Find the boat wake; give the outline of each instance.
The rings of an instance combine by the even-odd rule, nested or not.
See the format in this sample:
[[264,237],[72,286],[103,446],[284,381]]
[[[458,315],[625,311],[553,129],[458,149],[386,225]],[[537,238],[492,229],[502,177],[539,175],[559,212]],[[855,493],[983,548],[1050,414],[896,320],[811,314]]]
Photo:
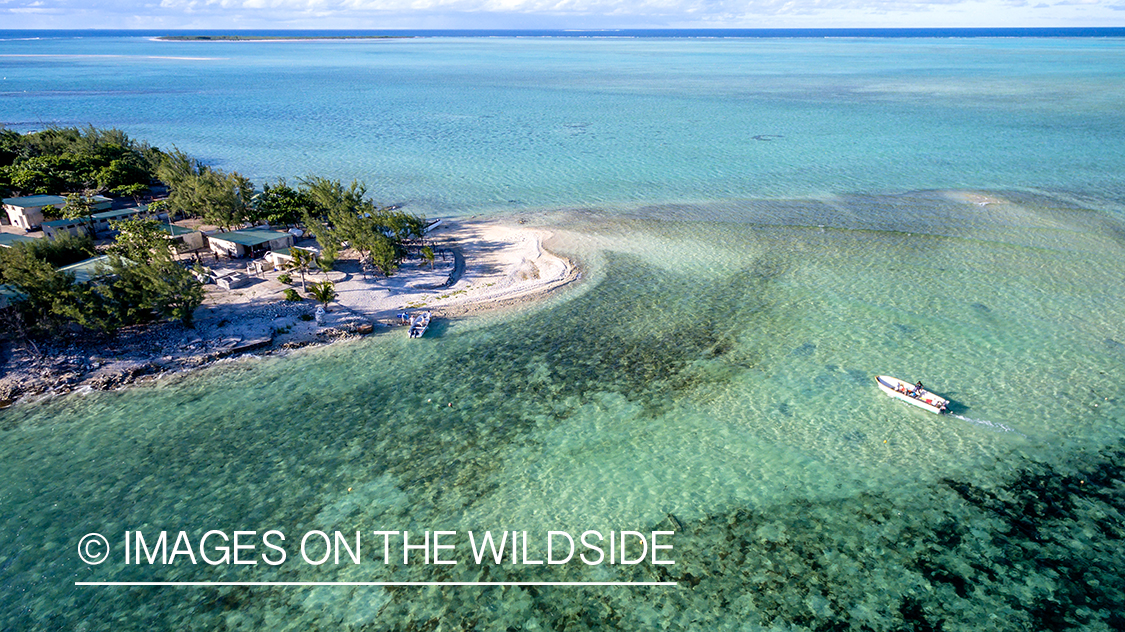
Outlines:
[[957,414],[951,414],[950,416],[975,424],[993,429],[997,432],[1009,432],[1017,434],[1027,439],[1027,436],[1005,425],[1006,424],[995,423],[985,420],[975,419]]

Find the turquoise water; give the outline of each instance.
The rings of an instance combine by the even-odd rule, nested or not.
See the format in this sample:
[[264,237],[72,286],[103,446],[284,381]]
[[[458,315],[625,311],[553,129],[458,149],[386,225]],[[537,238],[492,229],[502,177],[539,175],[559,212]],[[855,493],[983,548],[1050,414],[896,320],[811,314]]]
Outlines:
[[152,42],[148,38],[88,38],[2,42],[0,77],[3,124],[20,130],[49,124],[118,126],[161,147],[173,145],[223,167],[260,179],[316,174],[364,180],[380,198],[442,213],[533,207],[753,198],[778,198],[956,188],[1012,189],[1076,193],[1121,201],[1122,155],[1125,39],[861,40],[751,39],[720,40],[430,39],[353,42]]
[[[512,216],[555,232],[551,247],[582,262],[583,282],[525,311],[443,323],[421,342],[388,335],[273,358],[244,360],[125,391],[62,397],[2,412],[0,620],[11,629],[998,629],[1119,629],[1125,600],[1122,504],[1125,223],[1121,177],[1125,62],[1121,40],[709,40],[435,39],[332,43],[171,43],[110,37],[0,42],[0,120],[20,130],[44,123],[112,125],[261,179],[318,174],[366,180],[379,199],[431,214]],[[83,565],[75,551],[82,534],[100,531],[115,541],[134,530],[202,533],[207,530],[507,530],[675,529],[675,566],[349,565],[163,566]],[[74,581],[679,581],[677,587],[75,587]],[[952,400],[954,416],[938,418],[883,397],[871,383],[878,372],[921,380]]]

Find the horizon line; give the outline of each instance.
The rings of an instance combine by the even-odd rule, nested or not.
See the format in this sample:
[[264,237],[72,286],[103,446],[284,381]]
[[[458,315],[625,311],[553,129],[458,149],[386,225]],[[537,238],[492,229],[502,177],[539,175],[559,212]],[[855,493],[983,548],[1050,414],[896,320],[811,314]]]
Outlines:
[[347,28],[334,27],[312,28],[267,27],[229,28],[131,28],[109,27],[67,28],[42,28],[30,27],[0,28],[0,32],[7,31],[67,31],[82,32],[87,31],[200,32],[266,31],[319,32],[331,31],[348,32],[376,32],[399,31],[430,32],[549,32],[572,33],[655,32],[680,31],[734,31],[753,32],[786,31],[989,31],[1070,31],[1091,30],[1096,31],[1125,30],[1125,24],[1110,26],[941,26],[934,27],[902,26],[805,27],[649,27],[567,28],[563,27],[541,28]]

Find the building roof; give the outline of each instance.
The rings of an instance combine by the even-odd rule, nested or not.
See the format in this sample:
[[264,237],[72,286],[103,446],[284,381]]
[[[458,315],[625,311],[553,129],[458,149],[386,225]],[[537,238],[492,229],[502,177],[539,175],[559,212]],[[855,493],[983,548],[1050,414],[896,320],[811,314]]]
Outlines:
[[80,225],[89,221],[85,218],[65,218],[61,219],[53,220],[43,222],[41,226],[55,228]]
[[168,233],[172,236],[179,236],[198,232],[198,230],[188,228],[172,224],[161,224],[160,228]]
[[108,255],[102,255],[59,268],[59,272],[68,272],[74,274],[76,282],[85,283],[102,276],[105,276],[105,272],[109,267]]
[[[141,213],[146,209],[137,207],[124,209],[113,210],[90,214],[89,219],[95,220],[118,220]],[[83,217],[81,218],[60,219],[43,222],[43,226],[58,227],[81,224],[86,222],[88,218]]]
[[35,241],[35,238],[17,234],[9,233],[0,233],[0,247],[11,247],[19,243],[30,241]]
[[112,220],[119,219],[143,212],[144,209],[138,208],[128,208],[124,209],[111,210],[92,214],[91,217],[96,220]]
[[292,237],[289,233],[280,232],[269,230],[240,230],[208,235],[208,239],[215,240],[225,241],[251,247],[263,244],[271,241]]
[[27,208],[30,207],[40,207],[58,204],[66,204],[66,199],[60,196],[50,195],[35,195],[12,198],[5,198],[2,200],[3,204],[8,205]]

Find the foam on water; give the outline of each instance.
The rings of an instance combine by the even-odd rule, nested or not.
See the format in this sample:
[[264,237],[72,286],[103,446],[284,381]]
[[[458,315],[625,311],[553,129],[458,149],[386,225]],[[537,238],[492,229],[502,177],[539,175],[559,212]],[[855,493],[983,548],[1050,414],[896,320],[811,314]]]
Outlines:
[[980,419],[975,419],[961,415],[956,414],[952,414],[952,416],[967,422],[994,429],[998,432],[1013,432],[1022,436],[1027,436],[1001,423],[993,423],[989,421]]

